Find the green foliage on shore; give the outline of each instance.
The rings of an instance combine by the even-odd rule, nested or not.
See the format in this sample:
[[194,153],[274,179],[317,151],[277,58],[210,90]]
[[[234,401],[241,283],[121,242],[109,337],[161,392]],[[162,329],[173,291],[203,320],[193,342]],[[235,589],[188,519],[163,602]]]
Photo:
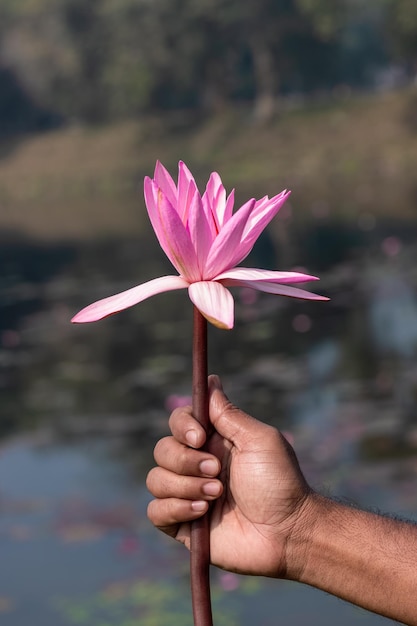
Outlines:
[[249,108],[232,108],[197,125],[192,125],[186,115],[159,116],[115,123],[95,128],[74,125],[50,133],[30,136],[8,147],[0,161],[0,231],[15,231],[44,239],[82,239],[104,236],[146,233],[149,227],[142,195],[143,176],[152,173],[156,158],[160,159],[174,174],[179,158],[186,162],[203,185],[212,169],[220,172],[228,188],[237,187],[238,203],[250,197],[278,193],[283,187],[292,189],[293,219],[305,220],[323,217],[352,220],[385,217],[414,219],[417,196],[415,177],[417,158],[417,132],[412,120],[412,90],[381,95],[353,96],[309,104],[295,103],[267,126],[254,125]]
[[0,91],[6,88],[10,71],[31,102],[56,115],[92,124],[159,111],[189,109],[200,114],[217,112],[230,103],[251,102],[254,119],[270,119],[281,96],[290,93],[313,93],[345,84],[372,88],[377,82],[377,72],[396,61],[411,77],[417,72],[417,20],[414,0],[299,0],[116,0],[3,0],[0,9]]

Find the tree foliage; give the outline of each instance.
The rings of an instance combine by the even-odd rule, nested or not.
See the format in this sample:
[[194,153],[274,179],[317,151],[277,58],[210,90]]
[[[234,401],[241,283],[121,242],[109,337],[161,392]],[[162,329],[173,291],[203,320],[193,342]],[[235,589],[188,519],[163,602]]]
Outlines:
[[[377,28],[374,14],[366,16],[360,0],[198,0],[44,0],[2,0],[0,8],[0,70],[13,73],[34,102],[66,117],[95,122],[157,110],[186,108],[202,112],[221,109],[231,101],[253,100],[255,117],[263,121],[272,115],[281,95],[291,92],[304,93],[355,80],[346,60],[351,52],[352,33],[360,32],[356,25],[366,22],[369,29]],[[413,0],[371,0],[367,7],[378,5],[378,17],[382,16],[392,49],[409,62],[417,59],[417,3]],[[366,46],[360,49],[361,68],[367,68]]]
[[398,58],[406,62],[412,72],[417,76],[417,4],[416,0],[389,0],[387,4],[387,9],[384,15],[389,38],[393,48],[394,52]]

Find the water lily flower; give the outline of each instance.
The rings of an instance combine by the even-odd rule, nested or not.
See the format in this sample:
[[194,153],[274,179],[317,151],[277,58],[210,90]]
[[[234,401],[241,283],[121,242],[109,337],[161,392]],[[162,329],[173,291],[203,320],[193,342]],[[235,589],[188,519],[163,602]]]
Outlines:
[[290,284],[317,280],[316,277],[297,272],[275,271],[252,268],[237,267],[249,254],[259,236],[282,206],[290,193],[285,190],[271,198],[265,197],[259,200],[251,199],[233,213],[234,191],[227,196],[219,174],[214,171],[210,176],[204,194],[200,194],[193,176],[185,164],[180,161],[177,185],[162,164],[157,161],[153,179],[146,177],[144,183],[144,195],[149,217],[161,247],[177,271],[179,275],[162,276],[89,305],[74,316],[71,322],[80,323],[96,321],[132,306],[156,294],[170,290],[187,289],[192,302],[207,320],[220,328],[231,329],[234,323],[234,301],[228,287],[240,286],[274,294],[310,300],[326,300],[329,299],[293,286]]

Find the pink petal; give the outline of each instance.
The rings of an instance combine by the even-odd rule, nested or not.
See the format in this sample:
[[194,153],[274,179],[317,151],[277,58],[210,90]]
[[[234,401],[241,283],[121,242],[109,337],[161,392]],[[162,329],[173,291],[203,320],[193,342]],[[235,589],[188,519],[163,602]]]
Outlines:
[[212,172],[207,183],[205,193],[202,195],[206,195],[209,204],[212,209],[215,205],[215,200],[217,195],[220,188],[223,187],[222,182],[220,176],[217,172]]
[[170,258],[170,252],[164,229],[162,228],[161,217],[158,208],[158,195],[159,189],[156,183],[148,177],[145,177],[144,182],[144,196],[149,218],[160,245],[172,263],[173,263],[173,259]]
[[224,222],[222,223],[226,223],[231,217],[233,213],[234,202],[235,190],[233,189],[227,198],[226,203],[224,214]]
[[212,219],[216,226],[216,232],[218,233],[226,222],[229,220],[232,215],[234,202],[234,189],[226,199],[226,191],[222,183],[222,180],[217,172],[212,172],[206,187],[206,191],[203,195],[203,205],[206,211],[212,213]]
[[145,178],[145,199],[149,216],[159,242],[165,253],[179,273],[191,281],[200,279],[201,275],[198,266],[197,257],[189,234],[180,217],[165,195],[157,186],[155,182]]
[[205,267],[207,259],[213,240],[213,236],[205,213],[202,206],[202,199],[196,187],[195,188],[194,195],[189,207],[188,226],[188,230],[197,258],[200,274],[202,276],[204,276]]
[[218,282],[204,281],[192,283],[189,287],[189,297],[194,304],[209,322],[222,329],[232,329],[234,322],[234,301],[230,292]]
[[242,239],[248,249],[247,255],[248,254],[261,233],[278,212],[290,194],[286,190],[269,200],[265,198],[257,202],[253,211],[248,219]]
[[212,241],[218,235],[219,229],[217,222],[216,217],[213,212],[205,194],[203,194],[202,199],[202,204],[204,212],[206,216],[207,221],[209,225]]
[[177,212],[172,206],[164,194],[159,191],[158,206],[161,222],[170,253],[170,258],[174,258],[174,265],[181,275],[189,279],[190,282],[201,278],[197,258],[190,235]]
[[249,281],[267,281],[273,283],[290,283],[305,282],[319,280],[318,277],[296,272],[288,272],[265,270],[254,268],[237,267],[223,272],[215,277],[215,280],[221,280],[222,284],[229,284],[234,284],[235,280],[248,282]]
[[226,191],[222,183],[220,176],[215,172],[211,175],[216,177],[216,190],[213,196],[212,201],[212,209],[216,217],[216,219],[219,229],[223,226],[226,204]]
[[224,216],[226,205],[226,191],[223,185],[220,182],[220,184],[215,197],[215,205],[214,203],[216,214],[217,214],[219,223],[223,226],[224,220]]
[[212,234],[213,239],[219,232],[221,227],[215,207],[215,198],[220,184],[221,186],[221,181],[220,177],[216,172],[212,172],[206,186],[205,191],[202,197],[202,202]]
[[178,276],[164,276],[152,280],[115,295],[106,298],[98,301],[84,308],[73,317],[71,321],[74,323],[83,323],[96,321],[130,307],[152,296],[162,292],[186,288],[190,284],[185,280]]
[[258,237],[280,209],[289,193],[283,192],[271,200],[266,197],[261,200],[256,202],[253,210],[249,216],[242,234],[240,246],[236,253],[233,265],[237,265],[245,259],[252,249]]
[[229,286],[242,286],[273,294],[308,300],[313,300],[328,301],[329,298],[294,287],[263,281],[233,281],[229,279],[224,282]]
[[177,189],[174,181],[169,173],[163,165],[157,160],[154,172],[154,179],[157,185],[163,192],[166,196],[173,207],[177,207]]
[[213,278],[223,272],[238,264],[244,257],[242,250],[242,235],[248,218],[255,204],[255,200],[251,199],[236,212],[223,227],[214,241],[210,250],[208,257],[204,278],[208,279]]
[[177,210],[184,224],[187,223],[189,211],[189,206],[197,188],[195,181],[191,173],[185,164],[181,160],[179,163],[178,186]]
[[178,165],[179,169],[179,176],[183,176],[189,181],[195,181],[194,177],[191,172],[187,166],[183,161],[179,161]]

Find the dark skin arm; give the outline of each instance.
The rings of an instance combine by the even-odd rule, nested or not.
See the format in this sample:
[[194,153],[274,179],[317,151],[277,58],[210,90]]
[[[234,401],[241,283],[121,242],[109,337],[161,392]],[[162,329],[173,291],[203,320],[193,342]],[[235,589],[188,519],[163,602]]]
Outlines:
[[[413,626],[417,626],[417,526],[397,521],[348,507],[316,494],[308,485],[299,467],[294,451],[284,437],[274,428],[256,420],[232,405],[225,396],[217,377],[210,377],[210,416],[213,432],[207,441],[204,430],[193,417],[189,407],[174,410],[170,419],[171,436],[159,441],[155,449],[155,459],[158,465],[148,473],[147,486],[155,498],[149,505],[148,515],[153,524],[188,547],[190,540],[190,522],[203,514],[211,501],[211,558],[214,565],[239,573],[292,579],[317,587],[375,612]],[[198,450],[206,442],[207,451]]]

